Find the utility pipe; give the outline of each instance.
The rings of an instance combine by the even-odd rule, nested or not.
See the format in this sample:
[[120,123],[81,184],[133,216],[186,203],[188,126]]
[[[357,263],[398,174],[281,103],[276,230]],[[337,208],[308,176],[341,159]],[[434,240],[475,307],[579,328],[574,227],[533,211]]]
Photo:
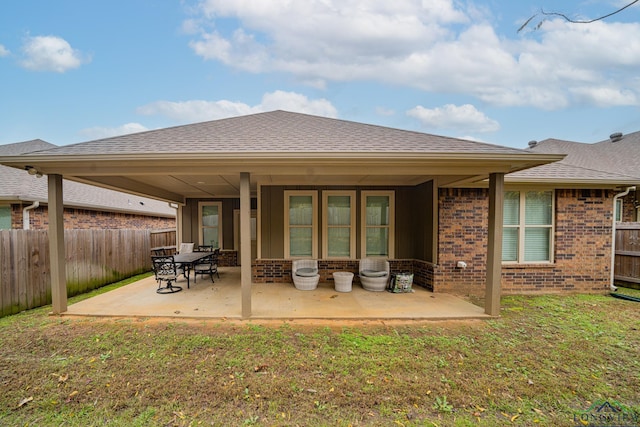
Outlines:
[[26,230],[30,229],[30,219],[29,210],[34,209],[39,207],[39,201],[35,201],[34,203],[28,206],[23,209],[23,229]]
[[612,229],[612,251],[611,255],[610,278],[610,287],[611,291],[615,291],[618,289],[614,284],[614,277],[616,242],[616,216],[615,214],[617,205],[617,201],[619,198],[627,196],[631,190],[635,190],[637,188],[634,186],[630,187],[627,187],[625,191],[614,196],[613,201]]

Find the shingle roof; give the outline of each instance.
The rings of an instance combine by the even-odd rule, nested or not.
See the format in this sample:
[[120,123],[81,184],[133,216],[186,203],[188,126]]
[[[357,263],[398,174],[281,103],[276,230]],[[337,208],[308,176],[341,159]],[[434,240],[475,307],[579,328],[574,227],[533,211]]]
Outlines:
[[35,151],[45,150],[50,148],[54,148],[58,146],[39,139],[3,145],[0,145],[0,155],[17,155]]
[[638,177],[640,177],[640,131],[622,136],[621,141],[613,142],[609,139],[593,144],[594,154],[587,160],[591,163],[610,171]]
[[58,147],[39,154],[58,155],[144,154],[153,153],[276,153],[299,152],[352,153],[440,153],[525,154],[523,150],[428,134],[348,121],[283,111],[268,112],[149,131]]
[[[110,211],[122,211],[147,215],[168,217],[175,215],[175,210],[165,202],[155,200],[75,182],[63,180],[63,195],[65,205],[79,207]],[[0,200],[15,201],[37,201],[46,202],[48,198],[47,179],[32,176],[21,170],[0,165]],[[41,140],[33,140],[24,142],[4,145],[0,145],[0,155],[17,155],[35,151],[55,148],[55,145]]]
[[508,180],[531,179],[540,179],[566,181],[632,182],[640,182],[640,131],[623,136],[620,141],[613,142],[609,139],[592,144],[553,139],[549,139],[542,141],[529,150],[532,152],[550,154],[566,154],[567,156],[561,161],[551,164],[539,166],[534,168],[509,174]]

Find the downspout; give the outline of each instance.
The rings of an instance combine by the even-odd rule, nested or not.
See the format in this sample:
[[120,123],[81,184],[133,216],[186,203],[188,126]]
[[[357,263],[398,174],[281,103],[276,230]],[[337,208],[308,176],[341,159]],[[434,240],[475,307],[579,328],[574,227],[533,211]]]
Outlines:
[[39,207],[39,201],[35,201],[34,203],[28,206],[23,209],[23,229],[26,230],[30,229],[30,219],[29,210],[34,209]]
[[625,191],[614,196],[613,201],[612,231],[612,247],[610,273],[610,287],[611,291],[615,291],[618,289],[614,284],[615,253],[616,249],[616,216],[615,214],[617,205],[617,201],[619,198],[627,196],[631,190],[635,190],[637,188],[634,186],[630,187],[627,187]]

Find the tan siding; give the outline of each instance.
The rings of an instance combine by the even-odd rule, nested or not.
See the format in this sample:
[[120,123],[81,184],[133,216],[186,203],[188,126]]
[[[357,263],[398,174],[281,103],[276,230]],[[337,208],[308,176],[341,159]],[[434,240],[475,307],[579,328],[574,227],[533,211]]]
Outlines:
[[411,188],[399,188],[395,190],[395,234],[396,238],[394,243],[395,247],[394,253],[396,258],[413,258],[415,241],[419,231],[417,224],[419,219],[422,206],[415,203],[420,203],[415,196],[415,191]]
[[279,186],[263,186],[261,203],[262,207],[261,218],[261,227],[262,231],[261,248],[262,258],[268,259],[273,258],[284,258],[284,243],[283,239],[284,233],[284,188]]
[[187,199],[187,203],[183,208],[183,210],[182,242],[196,242],[198,238],[198,232],[197,228],[198,220],[198,211],[197,207],[198,199]]
[[239,199],[222,199],[222,236],[221,249],[234,249],[234,229],[233,225],[234,217],[233,213],[235,209],[240,209]]
[[[262,233],[261,248],[261,258],[266,259],[280,259],[284,257],[284,244],[283,240],[284,232],[284,190],[311,190],[318,191],[319,197],[323,190],[356,190],[356,255],[360,258],[361,250],[361,192],[367,190],[394,190],[396,203],[395,210],[396,217],[395,236],[395,258],[402,259],[415,259],[430,261],[433,257],[433,233],[434,205],[433,184],[429,182],[415,187],[353,187],[265,186],[261,186],[261,229]],[[319,206],[319,228],[322,220],[322,206]],[[319,240],[318,253],[321,253],[322,241],[322,236]]]
[[413,233],[409,233],[415,237],[412,257],[400,255],[397,258],[412,258],[424,261],[435,262],[434,257],[434,213],[434,195],[433,182],[429,182],[421,185],[417,186],[413,192],[413,205],[407,207],[413,213],[412,218]]

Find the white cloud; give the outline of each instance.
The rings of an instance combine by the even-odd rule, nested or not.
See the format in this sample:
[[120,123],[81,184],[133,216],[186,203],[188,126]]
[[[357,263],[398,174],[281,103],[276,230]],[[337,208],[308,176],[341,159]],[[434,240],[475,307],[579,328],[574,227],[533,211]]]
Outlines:
[[459,106],[448,104],[444,106],[432,109],[428,109],[422,106],[418,106],[408,111],[406,115],[416,118],[425,126],[430,128],[445,129],[451,129],[460,132],[494,132],[499,130],[500,126],[498,122],[489,118],[483,113],[477,110],[473,105],[467,104]]
[[304,113],[334,118],[337,117],[337,110],[328,100],[324,99],[309,100],[306,96],[293,92],[275,91],[275,92],[264,94],[260,108],[264,111],[283,110],[295,112]]
[[148,130],[146,127],[138,123],[128,123],[121,126],[113,128],[99,127],[94,127],[81,130],[78,133],[85,138],[92,140],[134,133],[141,132]]
[[200,122],[235,116],[250,114],[258,111],[243,103],[224,100],[218,101],[193,100],[177,102],[164,100],[154,102],[137,108],[136,113],[144,115],[159,115],[167,117],[177,122],[184,123]]
[[0,45],[0,57],[8,56],[10,53],[11,52],[7,49],[1,44]]
[[145,115],[161,115],[181,123],[188,123],[206,121],[281,109],[291,111],[329,117],[337,117],[337,111],[333,105],[325,99],[310,100],[306,96],[293,92],[276,91],[264,94],[260,104],[253,106],[244,103],[225,100],[212,101],[194,100],[178,102],[168,101],[158,101],[139,107],[136,112]]
[[[247,0],[202,0],[199,5],[199,15],[184,24],[193,36],[190,46],[197,55],[249,72],[290,72],[299,82],[313,82],[314,87],[323,87],[331,81],[376,81],[419,88],[425,91],[471,95],[488,104],[503,106],[531,106],[551,110],[584,103],[599,105],[640,104],[640,88],[636,80],[636,71],[640,66],[640,23],[597,22],[588,25],[570,24],[560,19],[548,21],[538,31],[517,35],[515,24],[512,37],[500,36],[491,24],[492,11],[454,0],[400,0],[391,2],[387,0],[309,0],[304,2]],[[585,87],[596,93],[611,91],[619,96],[584,96]]]
[[594,105],[601,107],[620,106],[631,106],[640,104],[638,93],[628,90],[618,88],[613,85],[609,87],[602,85],[597,87],[588,86],[571,88],[570,91],[576,100],[580,101],[585,104]]
[[39,71],[52,71],[62,73],[72,69],[77,68],[84,63],[90,60],[84,57],[80,52],[72,48],[70,44],[65,40],[59,37],[53,36],[35,36],[27,38],[22,48],[24,57],[21,62],[22,66],[30,70]]

